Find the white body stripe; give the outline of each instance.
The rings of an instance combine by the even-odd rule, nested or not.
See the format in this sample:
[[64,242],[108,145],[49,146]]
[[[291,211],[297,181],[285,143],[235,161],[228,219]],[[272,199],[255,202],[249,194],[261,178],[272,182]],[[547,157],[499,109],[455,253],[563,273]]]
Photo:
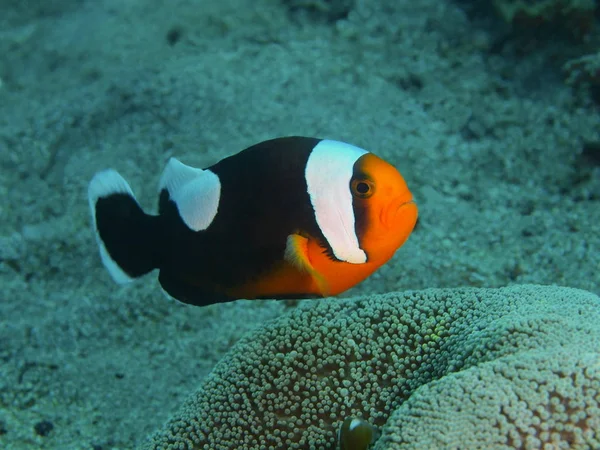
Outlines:
[[204,170],[187,166],[174,158],[170,158],[159,183],[159,191],[166,189],[177,206],[180,217],[189,228],[194,231],[199,231],[207,229],[214,219],[217,213],[220,199],[221,187],[219,177],[209,170]]
[[116,171],[112,169],[107,169],[96,174],[91,181],[88,187],[88,200],[91,213],[95,237],[98,245],[102,262],[112,278],[116,283],[123,284],[130,282],[134,279],[123,271],[110,255],[99,234],[97,226],[96,215],[96,203],[100,198],[107,197],[113,194],[126,194],[135,199],[132,189],[125,179]]
[[337,259],[356,264],[365,263],[367,259],[365,252],[361,249],[355,231],[355,221],[350,184],[353,173],[353,166],[360,157],[368,152],[360,148],[342,142],[330,140],[323,140],[317,144],[310,154],[307,164],[305,174],[311,203],[315,213],[316,221]]

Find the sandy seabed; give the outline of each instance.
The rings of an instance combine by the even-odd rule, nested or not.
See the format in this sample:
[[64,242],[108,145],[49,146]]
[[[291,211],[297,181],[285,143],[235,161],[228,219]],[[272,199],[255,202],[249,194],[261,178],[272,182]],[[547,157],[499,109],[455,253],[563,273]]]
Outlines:
[[281,0],[162,1],[154,0],[70,0],[5,2],[0,5],[0,288],[0,447],[7,449],[131,449],[165,421],[229,348],[246,332],[294,306],[276,301],[246,301],[195,308],[166,301],[153,275],[124,288],[114,285],[100,263],[90,223],[85,189],[94,172],[111,166],[127,177],[144,207],[154,209],[158,179],[169,156],[202,168],[263,139],[287,135],[307,135],[344,140],[373,151],[398,166],[418,201],[421,215],[417,229],[388,265],[345,295],[431,287],[478,286],[494,287],[520,283],[558,284],[600,292],[600,172],[598,160],[600,113],[585,87],[565,85],[562,64],[585,53],[587,44],[560,37],[519,36],[490,11],[467,8],[469,2],[388,0],[368,8],[363,1],[329,15],[292,6],[297,2]]

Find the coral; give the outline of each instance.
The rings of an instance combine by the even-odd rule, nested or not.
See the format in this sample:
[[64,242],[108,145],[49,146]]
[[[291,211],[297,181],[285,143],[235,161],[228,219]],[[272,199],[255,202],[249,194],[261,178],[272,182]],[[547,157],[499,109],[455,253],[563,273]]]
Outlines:
[[406,402],[391,415],[375,450],[438,448],[451,448],[472,449],[476,448],[513,449],[579,449],[600,448],[600,353],[554,347],[545,352],[534,351],[518,353],[451,374],[417,389]]
[[[439,402],[445,414],[451,414],[452,406],[468,408],[477,397],[490,400],[471,415],[465,413],[461,416],[472,422],[471,431],[487,426],[500,428],[480,438],[510,435],[514,442],[532,439],[557,439],[552,431],[557,422],[588,444],[598,439],[589,428],[600,414],[597,370],[581,366],[587,354],[600,350],[600,298],[588,292],[566,288],[525,285],[499,289],[432,289],[345,300],[333,299],[306,304],[244,338],[217,366],[201,387],[169,422],[145,444],[145,449],[272,449],[293,448],[335,449],[336,432],[347,417],[360,417],[377,427],[384,426],[392,412],[410,408],[424,405],[422,426],[435,417]],[[406,448],[395,432],[403,418],[394,416],[381,441],[391,448]],[[560,418],[549,418],[549,407],[563,412]],[[423,438],[444,443],[445,436],[434,434]],[[446,399],[439,390],[454,388]],[[480,437],[474,434],[467,441],[475,442]],[[487,407],[495,401],[502,409]]]
[[283,4],[293,13],[302,13],[312,17],[319,18],[328,22],[334,22],[339,19],[346,18],[355,5],[355,0],[282,0]]
[[[563,70],[566,75],[566,83],[574,87],[575,90],[584,93],[584,95],[597,103],[600,103],[600,50],[595,53],[589,54],[570,60],[563,66]],[[589,151],[594,147],[587,146]]]
[[583,36],[591,30],[594,20],[594,11],[596,7],[594,0],[493,0],[493,4],[498,13],[506,22],[527,27],[535,27],[545,25],[550,25],[560,27],[575,36]]
[[567,83],[574,85],[583,84],[588,84],[592,86],[599,87],[600,85],[600,49],[598,52],[582,56],[571,60],[566,63],[563,68],[567,75]]

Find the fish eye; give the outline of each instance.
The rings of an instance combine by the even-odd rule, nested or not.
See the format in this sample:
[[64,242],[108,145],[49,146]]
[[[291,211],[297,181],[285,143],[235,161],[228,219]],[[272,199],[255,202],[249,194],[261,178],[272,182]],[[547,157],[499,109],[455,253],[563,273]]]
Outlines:
[[356,188],[357,193],[361,194],[363,195],[368,193],[370,189],[370,186],[366,183],[362,182],[358,182],[360,183],[357,183]]
[[354,179],[351,184],[351,188],[354,195],[360,198],[367,198],[371,196],[374,191],[374,187],[372,182],[368,180],[360,179]]

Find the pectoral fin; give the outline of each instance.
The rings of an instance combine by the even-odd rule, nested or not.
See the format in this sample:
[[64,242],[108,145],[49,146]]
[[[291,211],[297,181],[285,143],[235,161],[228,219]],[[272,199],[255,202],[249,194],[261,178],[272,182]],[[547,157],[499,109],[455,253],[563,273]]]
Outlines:
[[309,273],[317,285],[319,290],[323,296],[329,296],[329,289],[328,284],[324,277],[314,268],[308,256],[308,238],[297,234],[288,235],[286,246],[284,259],[301,271]]

